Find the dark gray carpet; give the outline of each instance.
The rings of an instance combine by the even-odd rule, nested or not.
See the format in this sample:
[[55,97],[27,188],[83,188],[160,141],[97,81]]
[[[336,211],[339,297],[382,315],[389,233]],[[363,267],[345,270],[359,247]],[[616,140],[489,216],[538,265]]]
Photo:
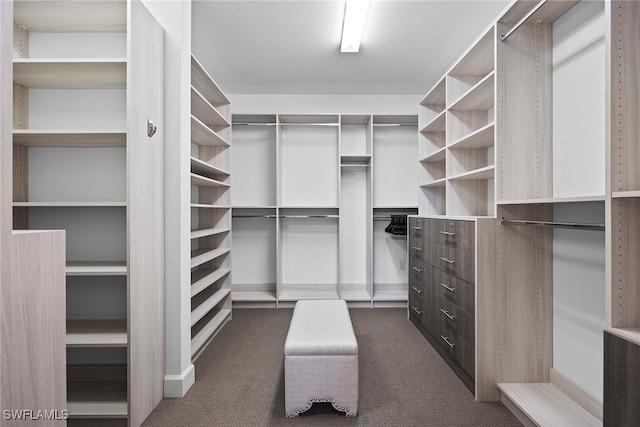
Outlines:
[[479,403],[407,318],[405,309],[351,309],[350,313],[359,346],[360,384],[359,417],[348,418],[333,409],[330,404],[314,404],[310,410],[298,418],[288,419],[284,413],[283,347],[293,309],[234,309],[232,321],[226,325],[196,362],[196,382],[182,399],[164,399],[146,420],[144,426],[335,426],[350,425],[391,426],[521,426],[516,418],[499,402]]

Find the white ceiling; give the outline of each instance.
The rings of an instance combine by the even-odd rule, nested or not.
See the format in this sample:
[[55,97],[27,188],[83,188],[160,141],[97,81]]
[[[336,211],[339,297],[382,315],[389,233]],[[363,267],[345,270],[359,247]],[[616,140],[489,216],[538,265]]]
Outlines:
[[508,4],[510,0],[372,0],[359,53],[340,53],[339,49],[345,0],[278,0],[274,1],[216,0],[192,0],[192,51],[227,94],[363,94],[408,95],[425,94],[453,63],[488,26]]

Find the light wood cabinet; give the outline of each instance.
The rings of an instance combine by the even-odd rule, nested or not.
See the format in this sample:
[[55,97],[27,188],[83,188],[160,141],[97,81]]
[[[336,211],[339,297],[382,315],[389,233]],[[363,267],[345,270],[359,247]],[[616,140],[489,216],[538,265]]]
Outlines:
[[415,116],[374,115],[301,114],[257,115],[234,115],[233,196],[233,246],[237,249],[233,267],[233,299],[236,304],[273,307],[290,304],[304,298],[342,298],[353,304],[367,306],[404,304],[406,300],[407,274],[406,239],[384,233],[392,215],[416,213],[417,197],[414,191],[418,177],[412,164],[417,152]]
[[[14,2],[13,59],[13,220],[15,229],[32,230],[57,228],[66,230],[66,292],[67,402],[71,424],[106,418],[113,424],[140,425],[162,397],[162,382],[164,374],[164,263],[163,169],[164,135],[164,31],[140,1],[93,2]],[[116,377],[110,376],[113,369],[122,373]]]

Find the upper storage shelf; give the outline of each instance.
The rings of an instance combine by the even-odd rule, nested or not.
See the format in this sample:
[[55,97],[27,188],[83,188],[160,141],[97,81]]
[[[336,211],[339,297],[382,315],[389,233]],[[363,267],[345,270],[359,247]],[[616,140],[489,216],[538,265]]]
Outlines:
[[14,21],[16,25],[25,27],[28,31],[41,32],[125,32],[127,25],[127,4],[125,0],[66,1],[35,1],[15,0],[14,5]]
[[30,88],[53,88],[58,89],[63,88],[86,89],[124,88],[126,83],[126,59],[93,59],[89,61],[82,59],[51,60],[47,59],[15,59],[13,67],[14,77],[14,83]]
[[191,83],[193,88],[200,93],[203,98],[214,107],[221,107],[230,104],[230,102],[208,73],[197,60],[193,55],[191,58]]

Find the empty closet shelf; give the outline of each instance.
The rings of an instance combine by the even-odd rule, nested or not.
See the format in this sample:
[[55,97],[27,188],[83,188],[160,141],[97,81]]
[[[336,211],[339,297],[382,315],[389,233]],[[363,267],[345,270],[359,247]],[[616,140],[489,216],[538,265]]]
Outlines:
[[13,140],[14,144],[24,146],[51,147],[114,147],[126,145],[126,132],[122,131],[106,130],[43,130],[21,129],[14,129],[13,134]]
[[218,249],[199,249],[191,252],[191,268],[194,268],[207,262],[213,260],[226,254],[230,252],[230,248],[222,248]]
[[230,145],[228,141],[206,125],[196,117],[192,116],[191,119],[191,142],[192,142],[200,146],[216,146],[229,147]]
[[205,290],[214,283],[223,278],[230,273],[230,269],[226,268],[221,268],[219,269],[200,269],[192,273],[191,295],[192,297]]
[[125,262],[68,262],[66,266],[66,276],[122,276],[127,275],[127,266]]
[[198,230],[191,231],[191,239],[195,239],[205,237],[211,236],[219,234],[222,234],[230,231],[230,228],[226,227],[219,227],[217,228],[210,228]]
[[210,103],[205,98],[199,91],[192,87],[191,90],[191,108],[192,114],[196,117],[205,125],[210,128],[223,128],[231,126],[228,120],[219,113],[218,110]]
[[203,176],[210,176],[220,175],[226,177],[230,175],[228,171],[223,170],[211,164],[197,158],[193,157],[191,159],[191,172]]
[[29,88],[60,88],[79,89],[124,88],[126,79],[126,59],[93,59],[89,60],[81,59],[54,60],[48,59],[15,59],[13,64],[14,78],[14,83]]
[[54,201],[33,201],[29,202],[14,202],[13,207],[126,207],[127,203],[123,201]]
[[198,351],[220,327],[228,318],[231,313],[231,310],[224,309],[219,311],[216,315],[211,318],[207,324],[203,327],[192,337],[191,344],[191,352],[193,357]]
[[85,402],[68,400],[67,404],[67,408],[69,412],[69,417],[73,419],[80,418],[90,419],[101,418],[127,418],[127,401],[105,401]]
[[123,366],[68,366],[67,371],[67,405],[70,418],[127,418],[127,381],[126,376],[127,368]]
[[67,328],[66,341],[67,347],[127,347],[127,323],[126,319],[101,320],[95,319],[67,319]]
[[199,321],[203,318],[215,307],[227,297],[230,293],[230,289],[224,288],[225,289],[220,289],[213,294],[208,299],[192,310],[191,315],[191,326],[195,325]]
[[489,179],[493,179],[494,175],[495,167],[492,165],[470,171],[456,175],[449,178],[451,180],[474,180]]

